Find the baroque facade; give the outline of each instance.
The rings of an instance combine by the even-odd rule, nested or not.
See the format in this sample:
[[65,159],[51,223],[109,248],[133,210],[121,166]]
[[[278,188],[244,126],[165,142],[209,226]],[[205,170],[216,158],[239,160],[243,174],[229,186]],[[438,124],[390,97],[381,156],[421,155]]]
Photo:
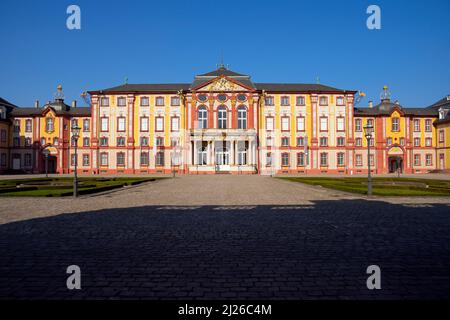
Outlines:
[[[60,87],[54,101],[41,106],[37,103],[32,109],[19,107],[0,98],[0,172],[19,172],[42,173],[44,169],[43,150],[49,150],[48,171],[56,173],[72,173],[77,160],[79,173],[94,174],[138,174],[167,173],[204,174],[227,173],[231,174],[330,173],[354,174],[367,173],[369,160],[374,173],[404,172],[409,173],[423,173],[435,171],[450,171],[450,97],[446,97],[427,108],[406,108],[391,100],[388,88],[384,88],[380,103],[363,108],[354,106],[358,95],[358,91],[338,89],[319,84],[254,83],[249,75],[239,74],[222,66],[216,70],[195,76],[193,83],[165,84],[126,84],[108,89],[89,91],[91,107],[77,107],[76,102],[66,105]],[[371,145],[372,152],[369,157],[363,127],[371,123],[375,129]],[[71,128],[76,125],[82,129],[77,143],[78,159],[74,158],[74,142],[71,138]]]

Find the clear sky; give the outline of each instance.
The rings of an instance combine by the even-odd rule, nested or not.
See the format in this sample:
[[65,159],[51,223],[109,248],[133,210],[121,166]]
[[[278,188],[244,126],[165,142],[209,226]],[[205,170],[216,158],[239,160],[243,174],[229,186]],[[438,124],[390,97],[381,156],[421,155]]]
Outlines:
[[[368,94],[362,106],[370,100],[378,101],[383,84],[389,85],[393,98],[405,106],[414,107],[427,106],[450,93],[450,0],[411,1],[395,0],[263,1],[230,0],[224,1],[166,1],[44,0],[0,0],[0,96],[20,106],[32,106],[35,100],[45,102],[52,99],[57,85],[61,82],[67,100],[79,99],[82,91],[101,89],[123,84],[127,76],[129,83],[156,83],[191,82],[194,75],[214,70],[223,53],[224,61],[232,70],[251,75],[254,82],[290,82],[313,83],[320,77],[320,83],[344,89],[361,90]],[[372,3],[381,7],[382,30],[368,30],[366,9]],[[67,7],[76,3],[81,9],[81,30],[66,29]]]

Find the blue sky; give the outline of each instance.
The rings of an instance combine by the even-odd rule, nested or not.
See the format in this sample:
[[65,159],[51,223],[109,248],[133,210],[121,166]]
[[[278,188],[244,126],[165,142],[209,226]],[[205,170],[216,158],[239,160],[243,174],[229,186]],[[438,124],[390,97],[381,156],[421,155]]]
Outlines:
[[[450,26],[448,19],[450,4],[449,0],[407,1],[400,0],[284,1],[233,1],[165,1],[45,0],[38,1],[0,0],[0,37],[2,46],[0,52],[0,96],[21,106],[32,106],[36,99],[44,102],[52,99],[57,85],[62,83],[67,100],[79,99],[81,91],[101,89],[122,84],[127,76],[130,83],[154,83],[191,82],[194,75],[212,70],[224,54],[224,62],[233,70],[251,75],[254,82],[290,82],[315,83],[318,76],[321,83],[345,89],[363,90],[368,95],[362,105],[371,100],[378,101],[382,86],[389,85],[393,99],[399,100],[402,105],[412,107],[427,106],[450,93]],[[366,8],[373,3],[379,5],[382,11],[382,29],[373,31],[366,29]],[[71,3],[81,7],[81,30],[71,31],[66,28],[66,9]]]

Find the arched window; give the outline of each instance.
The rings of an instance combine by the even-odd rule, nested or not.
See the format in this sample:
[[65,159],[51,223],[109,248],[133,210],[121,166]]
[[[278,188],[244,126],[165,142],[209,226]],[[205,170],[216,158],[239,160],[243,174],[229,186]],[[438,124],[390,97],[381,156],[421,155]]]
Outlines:
[[202,106],[203,107],[199,107],[198,112],[198,128],[201,129],[206,129],[207,127],[207,111],[206,107]]
[[243,106],[242,106],[238,108],[238,129],[247,129],[247,111],[245,107]]
[[227,111],[226,107],[222,106],[218,108],[218,128],[221,129],[226,129],[227,127]]

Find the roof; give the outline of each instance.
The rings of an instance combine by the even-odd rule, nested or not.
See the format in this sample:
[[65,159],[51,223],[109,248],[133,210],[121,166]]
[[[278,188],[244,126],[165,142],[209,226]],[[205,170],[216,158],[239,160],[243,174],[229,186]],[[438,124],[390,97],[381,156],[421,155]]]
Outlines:
[[108,93],[117,92],[121,93],[144,92],[177,92],[180,90],[188,90],[191,84],[185,83],[174,83],[172,84],[126,84],[102,90],[96,91],[90,91],[90,93],[99,92]]
[[17,106],[4,99],[0,97],[0,105],[8,107],[10,109],[16,108]]
[[290,83],[255,83],[256,88],[260,90],[264,90],[270,92],[292,92],[296,91],[303,92],[310,92],[314,91],[321,92],[344,92],[350,90],[344,90],[324,85],[318,84],[312,84]]
[[248,75],[240,74],[231,70],[229,70],[223,66],[221,66],[216,70],[203,74],[197,75],[197,77],[216,77],[223,76],[234,77],[238,76],[249,77]]
[[[78,107],[76,108],[71,108],[68,110],[55,110],[55,114],[60,116],[64,115],[73,116],[81,116],[85,117],[91,115],[91,108],[89,107]],[[28,116],[35,116],[42,115],[43,111],[47,108],[46,107],[42,108],[21,108],[17,107],[11,112],[11,116],[15,117]]]
[[255,89],[256,88],[252,81],[250,76],[242,74],[229,70],[223,66],[222,66],[215,70],[204,74],[196,75],[194,78],[194,80],[190,86],[190,88],[197,88],[209,82],[210,82],[218,77],[227,77],[248,88]]
[[434,109],[437,111],[442,107],[446,108],[450,108],[450,94],[449,94],[435,103],[428,107],[428,109]]
[[434,109],[426,108],[409,108],[403,107],[398,103],[394,103],[387,99],[385,99],[379,104],[371,108],[355,108],[355,116],[373,116],[382,115],[389,116],[395,108],[400,109],[405,115],[410,116],[429,116],[436,117],[437,113]]

